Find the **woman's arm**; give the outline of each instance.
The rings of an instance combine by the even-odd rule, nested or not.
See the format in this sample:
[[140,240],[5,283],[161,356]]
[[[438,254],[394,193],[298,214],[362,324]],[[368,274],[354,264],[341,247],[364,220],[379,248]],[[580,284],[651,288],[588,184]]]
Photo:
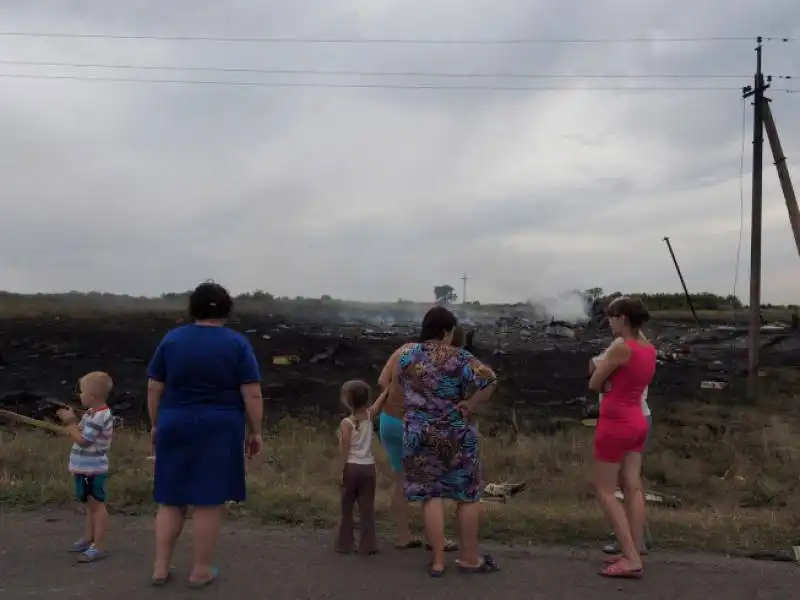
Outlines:
[[496,376],[492,369],[487,366],[470,354],[468,359],[462,370],[462,386],[466,399],[460,403],[461,407],[466,409],[469,413],[474,413],[480,405],[489,399],[494,392],[496,385]]
[[591,376],[589,384],[589,388],[596,392],[603,392],[604,385],[608,379],[618,367],[627,363],[631,355],[631,350],[626,344],[612,344],[607,353],[604,359],[598,361]]
[[167,370],[165,354],[165,348],[167,344],[169,333],[160,342],[155,351],[148,366],[147,373],[148,380],[147,389],[147,406],[151,429],[154,431],[156,427],[160,402],[164,390],[167,374]]
[[260,369],[256,355],[248,340],[242,336],[242,350],[238,367],[238,376],[240,383],[240,391],[244,405],[249,435],[254,436],[260,436],[262,432],[263,420],[263,398]]
[[262,431],[263,417],[263,403],[262,390],[259,382],[243,384],[240,389],[244,404],[248,430],[251,435],[261,435]]
[[148,379],[147,390],[147,404],[148,414],[152,429],[156,428],[159,407],[164,388],[164,383],[151,377]]

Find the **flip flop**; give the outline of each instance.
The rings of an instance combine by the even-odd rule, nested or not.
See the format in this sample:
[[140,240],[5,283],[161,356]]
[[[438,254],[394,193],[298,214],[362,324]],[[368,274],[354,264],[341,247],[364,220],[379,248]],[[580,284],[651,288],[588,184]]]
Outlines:
[[481,563],[476,566],[469,566],[459,565],[460,572],[464,574],[489,574],[494,573],[500,570],[499,566],[493,557],[489,554],[485,554],[482,558]]
[[189,587],[192,589],[199,589],[204,588],[212,584],[219,576],[219,571],[217,567],[211,567],[210,572],[210,577],[207,579],[199,581],[189,581]]
[[172,574],[171,572],[168,572],[166,576],[162,577],[154,577],[156,576],[151,577],[151,586],[156,587],[163,587],[170,581]]
[[422,541],[418,539],[412,539],[405,544],[399,545],[395,545],[394,548],[398,550],[418,549],[423,547]]
[[618,554],[620,555],[611,556],[604,559],[603,562],[606,565],[610,565],[614,564],[618,562],[624,558],[624,555]]
[[443,566],[439,569],[434,567],[432,563],[429,563],[428,568],[428,572],[429,576],[434,578],[438,578],[442,577],[445,573],[446,568],[447,567]]
[[623,561],[620,560],[606,566],[599,574],[604,577],[610,578],[633,579],[641,579],[643,576],[643,568],[633,569],[625,568],[619,564]]
[[155,587],[162,587],[168,583],[171,579],[173,572],[175,568],[174,565],[170,565],[167,575],[163,577],[159,577],[153,576],[151,578],[151,585]]

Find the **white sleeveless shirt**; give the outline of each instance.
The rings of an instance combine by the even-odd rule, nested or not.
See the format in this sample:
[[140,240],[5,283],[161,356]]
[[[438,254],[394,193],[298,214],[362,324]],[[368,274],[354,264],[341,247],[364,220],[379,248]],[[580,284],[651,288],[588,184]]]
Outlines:
[[350,446],[347,459],[347,463],[368,465],[376,463],[372,451],[373,423],[370,413],[367,419],[360,421],[353,417],[348,417],[343,420],[351,424],[351,433]]

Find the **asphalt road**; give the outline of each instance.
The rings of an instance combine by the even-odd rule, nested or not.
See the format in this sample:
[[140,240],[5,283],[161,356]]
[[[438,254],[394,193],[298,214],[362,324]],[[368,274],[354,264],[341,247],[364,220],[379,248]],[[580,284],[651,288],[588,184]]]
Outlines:
[[111,556],[98,564],[79,564],[65,551],[81,531],[81,517],[69,510],[26,513],[0,512],[0,598],[102,598],[110,600],[140,600],[144,598],[267,598],[271,600],[336,599],[360,600],[425,599],[435,600],[500,597],[504,600],[599,600],[643,598],[654,600],[788,600],[799,597],[800,571],[796,565],[717,557],[656,553],[648,559],[645,578],[639,581],[606,580],[598,576],[601,554],[583,549],[528,547],[491,548],[503,571],[490,575],[461,575],[454,567],[441,579],[431,579],[425,572],[427,557],[423,550],[395,551],[388,540],[375,557],[343,556],[333,553],[330,533],[231,524],[224,532],[219,548],[220,579],[204,590],[191,590],[185,585],[188,574],[188,549],[184,540],[177,552],[175,578],[163,589],[149,587],[153,539],[150,518],[112,517]]

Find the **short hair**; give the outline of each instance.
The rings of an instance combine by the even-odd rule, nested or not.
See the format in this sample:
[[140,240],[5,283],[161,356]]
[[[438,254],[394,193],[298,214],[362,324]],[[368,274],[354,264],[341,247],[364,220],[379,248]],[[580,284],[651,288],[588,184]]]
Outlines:
[[227,319],[231,314],[233,307],[233,300],[227,290],[222,286],[216,283],[208,281],[198,285],[190,295],[189,300],[189,312],[191,317],[196,320],[217,319]]
[[651,318],[649,312],[641,299],[622,296],[613,300],[608,306],[606,312],[609,317],[625,317],[632,328],[638,329]]
[[447,332],[451,331],[457,326],[458,322],[454,314],[446,308],[442,306],[433,306],[425,315],[422,322],[420,337],[421,342],[433,340],[441,340]]
[[79,381],[81,391],[86,393],[93,397],[103,401],[107,400],[113,388],[113,381],[108,373],[100,371],[94,371],[83,376]]
[[352,411],[360,409],[366,406],[371,402],[372,392],[370,385],[362,380],[349,380],[344,383],[341,390],[341,398],[343,403]]
[[453,346],[461,348],[465,346],[466,340],[466,333],[463,327],[457,324],[454,329],[452,343]]

